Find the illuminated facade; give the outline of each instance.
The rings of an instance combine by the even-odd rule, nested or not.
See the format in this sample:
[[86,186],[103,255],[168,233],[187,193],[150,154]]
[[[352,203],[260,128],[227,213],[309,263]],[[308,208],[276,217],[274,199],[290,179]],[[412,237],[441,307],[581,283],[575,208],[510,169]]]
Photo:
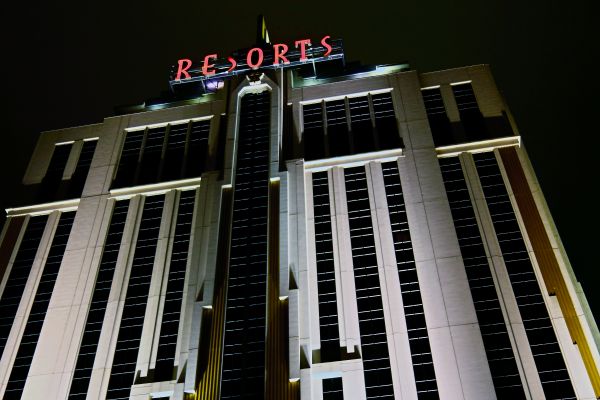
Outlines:
[[596,399],[600,394],[598,331],[568,261],[518,133],[486,65],[420,74],[404,65],[351,69],[338,57],[330,63],[241,74],[225,82],[201,82],[206,94],[129,108],[99,124],[42,133],[22,182],[32,201],[9,209],[0,244],[0,395],[4,399],[386,399]]

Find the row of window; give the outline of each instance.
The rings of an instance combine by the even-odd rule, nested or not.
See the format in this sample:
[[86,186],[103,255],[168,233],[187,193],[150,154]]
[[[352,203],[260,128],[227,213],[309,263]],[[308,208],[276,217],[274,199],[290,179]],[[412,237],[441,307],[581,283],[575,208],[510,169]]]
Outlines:
[[[35,198],[37,202],[47,202],[68,199],[80,198],[82,193],[96,147],[97,143],[97,139],[55,144],[47,171],[38,188]],[[69,176],[65,177],[65,171],[69,159],[75,149],[74,143],[80,144],[81,148],[73,173]]]
[[402,144],[395,115],[391,92],[387,92],[356,97],[347,97],[343,99],[322,101],[322,102],[303,105],[303,128],[304,160],[312,160],[356,154],[375,151],[400,148]]
[[440,166],[464,265],[478,321],[495,390],[498,398],[525,399],[525,394],[501,307],[485,249],[459,158],[455,157],[439,158]]
[[127,132],[115,178],[111,188],[120,188],[187,178],[199,177],[206,168],[208,156],[208,143],[210,128],[210,120],[199,120]]
[[[459,143],[488,139],[496,135],[488,130],[483,116],[479,109],[471,83],[466,83],[456,84],[451,86],[459,113],[460,119],[460,124],[452,124],[447,115],[441,92],[439,87],[426,88],[422,89],[422,94],[425,107],[433,137],[435,146],[441,146]],[[511,134],[503,130],[504,136]]]

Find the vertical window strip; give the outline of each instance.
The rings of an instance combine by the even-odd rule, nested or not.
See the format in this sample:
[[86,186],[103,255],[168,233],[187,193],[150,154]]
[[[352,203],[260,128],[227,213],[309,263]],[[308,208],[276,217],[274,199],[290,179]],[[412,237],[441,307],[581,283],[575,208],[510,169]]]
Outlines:
[[451,85],[453,92],[459,112],[472,109],[479,110],[479,108],[475,96],[471,83],[462,83],[464,84]]
[[163,146],[164,145],[167,126],[161,126],[163,127],[150,128],[147,130],[146,139],[142,155],[139,184],[146,184],[158,182],[159,167],[161,162]]
[[82,148],[76,168],[71,178],[68,198],[77,198],[81,197],[84,186],[91,164],[98,140],[89,140],[83,142]]
[[6,400],[21,399],[27,377],[50,301],[56,280],[63,257],[75,215],[74,211],[61,214],[43,270],[36,291],[33,302],[17,352],[16,357],[7,384],[3,399]]
[[312,175],[316,258],[320,337],[321,343],[321,362],[340,360],[339,328],[333,248],[332,227],[328,179],[327,171],[312,173]]
[[511,284],[542,385],[544,393],[547,399],[572,399],[576,398],[557,338],[555,333],[519,226],[497,161],[493,152],[473,154],[477,171]]
[[171,125],[168,134],[165,156],[164,165],[160,181],[167,181],[181,179],[183,171],[185,156],[186,140],[188,131],[189,123]]
[[52,155],[45,177],[43,178],[43,182],[47,182],[53,184],[61,181],[73,145],[72,143],[63,144],[55,145]]
[[189,246],[196,190],[181,191],[172,249],[161,325],[154,378],[155,382],[175,379],[174,363],[180,319]]
[[439,158],[439,162],[463,261],[491,373],[496,393],[498,398],[525,399],[525,393],[505,321],[492,275],[488,258],[486,253],[460,161],[458,157]]
[[402,146],[402,141],[400,137],[391,92],[385,92],[383,93],[374,94],[370,96],[373,104],[374,120],[377,132],[377,136],[379,141],[378,145],[381,150],[397,148]]
[[269,141],[270,125],[270,92],[266,91],[261,93],[244,95],[241,100],[239,123],[239,134],[234,185],[230,257],[228,278],[221,388],[221,399],[230,399],[243,397],[254,398],[263,398],[265,393],[265,351],[267,276],[268,190]]
[[322,384],[323,400],[344,400],[343,391],[343,384],[342,377],[337,377],[335,378],[328,378],[322,380]]
[[432,88],[424,89],[421,91],[429,124],[432,134],[435,146],[443,146],[453,143],[454,137],[453,138],[454,133],[449,119],[447,115],[440,88]]
[[0,358],[4,350],[29,276],[48,219],[47,215],[30,217],[25,232],[18,249],[11,269],[7,278],[5,287],[0,299]]
[[382,163],[382,168],[395,253],[408,337],[418,399],[438,399],[439,395],[424,312],[417,272],[401,183],[397,162]]
[[198,177],[205,171],[208,152],[208,143],[210,128],[210,120],[192,121],[188,142],[188,152],[187,154],[185,176],[187,178]]
[[374,130],[373,131],[374,126],[371,115],[368,96],[356,97],[348,98],[351,125],[352,137],[354,147],[353,149],[355,153],[375,151]]
[[132,186],[135,180],[136,172],[140,155],[144,138],[144,130],[139,130],[137,131],[131,131],[126,133],[125,141],[122,150],[116,177],[113,183],[113,187],[121,187]]
[[73,400],[85,400],[88,389],[107,305],[118,257],[130,201],[124,200],[115,203],[99,267],[80,346],[68,399]]
[[108,384],[106,400],[129,399],[130,395],[130,389],[134,382],[138,352],[143,326],[145,313],[151,281],[153,266],[161,222],[165,195],[145,197],[144,205],[129,278],[127,288],[114,356]]
[[311,160],[320,159],[325,157],[324,138],[324,131],[323,108],[322,103],[315,103],[303,105],[303,129],[304,155],[306,160]]
[[353,266],[355,283],[359,325],[366,394],[366,399],[394,399],[394,395],[381,292],[370,206],[365,170],[363,166],[344,169],[345,179]]

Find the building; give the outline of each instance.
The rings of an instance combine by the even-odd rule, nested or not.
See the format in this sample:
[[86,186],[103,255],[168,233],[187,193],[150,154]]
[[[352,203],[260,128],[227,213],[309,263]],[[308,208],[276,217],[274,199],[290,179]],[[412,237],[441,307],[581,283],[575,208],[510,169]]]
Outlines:
[[281,68],[263,27],[261,48],[231,70],[215,56],[203,60],[216,73],[192,75],[191,64],[178,63],[190,76],[172,80],[173,94],[125,109],[98,124],[42,133],[23,179],[29,201],[8,209],[0,246],[0,395],[4,399],[401,399],[600,399],[598,330],[565,253],[515,125],[486,64],[422,74],[404,64],[368,67],[345,65],[339,42],[293,46]]

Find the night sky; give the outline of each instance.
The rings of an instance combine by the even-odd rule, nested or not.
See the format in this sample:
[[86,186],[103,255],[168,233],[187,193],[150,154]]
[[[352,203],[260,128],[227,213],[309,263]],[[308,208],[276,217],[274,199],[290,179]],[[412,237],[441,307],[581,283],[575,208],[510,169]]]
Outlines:
[[600,34],[591,1],[547,2],[454,1],[432,2],[410,0],[385,3],[377,1],[332,3],[327,1],[277,2],[251,1],[240,7],[234,2],[197,1],[123,2],[117,7],[103,1],[37,5],[22,1],[3,3],[2,46],[2,74],[6,90],[2,99],[3,139],[0,149],[1,208],[11,206],[11,194],[22,178],[38,134],[43,131],[100,122],[113,114],[113,106],[139,103],[167,89],[170,66],[183,57],[196,59],[213,52],[225,55],[235,49],[250,46],[254,43],[257,14],[265,14],[272,40],[288,43],[307,37],[318,39],[327,34],[344,40],[347,61],[360,60],[364,65],[409,62],[413,69],[424,72],[483,63],[490,64],[497,83],[513,113],[577,277],[581,281],[595,315],[600,320],[599,260],[595,255],[600,245],[597,187],[600,183],[597,150],[599,129],[596,122],[600,113],[599,86],[596,61]]

